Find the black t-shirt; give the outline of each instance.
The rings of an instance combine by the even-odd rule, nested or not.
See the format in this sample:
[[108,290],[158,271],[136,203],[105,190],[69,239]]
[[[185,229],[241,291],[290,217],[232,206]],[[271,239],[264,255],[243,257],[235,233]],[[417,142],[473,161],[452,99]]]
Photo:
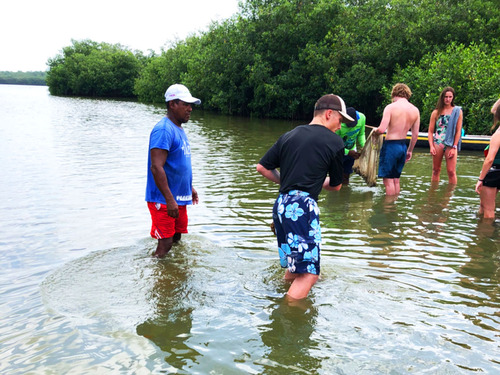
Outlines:
[[280,168],[280,192],[284,193],[296,189],[308,192],[313,199],[317,200],[327,173],[330,177],[330,186],[336,186],[342,183],[342,163],[344,152],[344,145],[342,140],[338,135],[321,125],[301,125],[281,136],[262,158],[259,163],[267,169],[271,170]]

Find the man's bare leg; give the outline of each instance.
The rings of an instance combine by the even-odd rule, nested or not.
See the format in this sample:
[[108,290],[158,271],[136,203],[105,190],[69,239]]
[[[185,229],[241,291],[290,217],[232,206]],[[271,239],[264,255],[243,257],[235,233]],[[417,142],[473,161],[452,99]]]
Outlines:
[[157,248],[154,254],[152,255],[158,258],[162,258],[166,256],[166,255],[170,250],[172,246],[173,242],[173,236],[169,238],[163,239],[159,239],[158,242]]
[[342,184],[344,185],[348,185],[349,183],[350,175],[348,174],[343,173]]
[[398,195],[400,191],[399,179],[391,178],[383,178],[383,182],[386,190],[386,195]]
[[319,277],[318,275],[309,274],[308,272],[303,274],[296,274],[295,278],[292,283],[287,293],[288,296],[294,299],[302,299],[306,297],[314,284],[316,283]]
[[173,237],[173,243],[176,243],[180,241],[181,237],[181,233],[175,233]]
[[396,194],[397,195],[399,195],[400,191],[400,180],[399,178],[395,178],[394,181],[394,186]]
[[284,279],[287,281],[292,281],[296,279],[296,278],[299,274],[292,273],[287,269],[285,272]]
[[158,240],[158,245],[156,250],[154,254],[153,254],[155,257],[162,258],[170,251],[173,244],[179,242],[181,238],[181,233],[175,233],[173,237],[169,238],[163,239]]

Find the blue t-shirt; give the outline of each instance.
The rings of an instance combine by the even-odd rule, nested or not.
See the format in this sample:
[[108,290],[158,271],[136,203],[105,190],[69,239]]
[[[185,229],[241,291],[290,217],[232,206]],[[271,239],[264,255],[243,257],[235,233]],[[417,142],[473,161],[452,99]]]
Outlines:
[[148,164],[146,194],[145,201],[166,204],[165,198],[156,185],[151,169],[151,157],[150,150],[155,148],[169,151],[168,155],[164,168],[168,181],[171,192],[178,205],[185,205],[192,204],[192,177],[191,154],[190,145],[183,128],[176,125],[165,116],[153,129],[150,135],[148,158]]

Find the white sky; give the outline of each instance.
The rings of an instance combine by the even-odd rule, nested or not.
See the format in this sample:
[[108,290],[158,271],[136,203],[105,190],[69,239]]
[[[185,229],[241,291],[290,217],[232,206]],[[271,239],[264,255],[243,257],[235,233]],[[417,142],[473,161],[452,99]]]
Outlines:
[[183,40],[189,35],[208,30],[210,22],[226,19],[237,13],[239,0],[132,0],[6,0],[0,6],[0,71],[45,71],[47,67],[46,63],[48,59],[57,55],[63,48],[72,44],[71,39],[81,40],[86,39],[113,44],[119,43],[133,50],[140,50],[147,54],[150,49],[160,52],[162,46],[167,46],[175,40]]

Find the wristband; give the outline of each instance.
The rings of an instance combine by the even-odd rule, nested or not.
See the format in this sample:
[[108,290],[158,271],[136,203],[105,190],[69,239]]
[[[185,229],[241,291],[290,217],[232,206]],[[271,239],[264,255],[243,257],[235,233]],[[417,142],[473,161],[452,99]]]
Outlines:
[[478,179],[479,182],[483,182],[485,180],[483,179]]
[[452,146],[453,149],[457,149],[457,146],[455,145]]

